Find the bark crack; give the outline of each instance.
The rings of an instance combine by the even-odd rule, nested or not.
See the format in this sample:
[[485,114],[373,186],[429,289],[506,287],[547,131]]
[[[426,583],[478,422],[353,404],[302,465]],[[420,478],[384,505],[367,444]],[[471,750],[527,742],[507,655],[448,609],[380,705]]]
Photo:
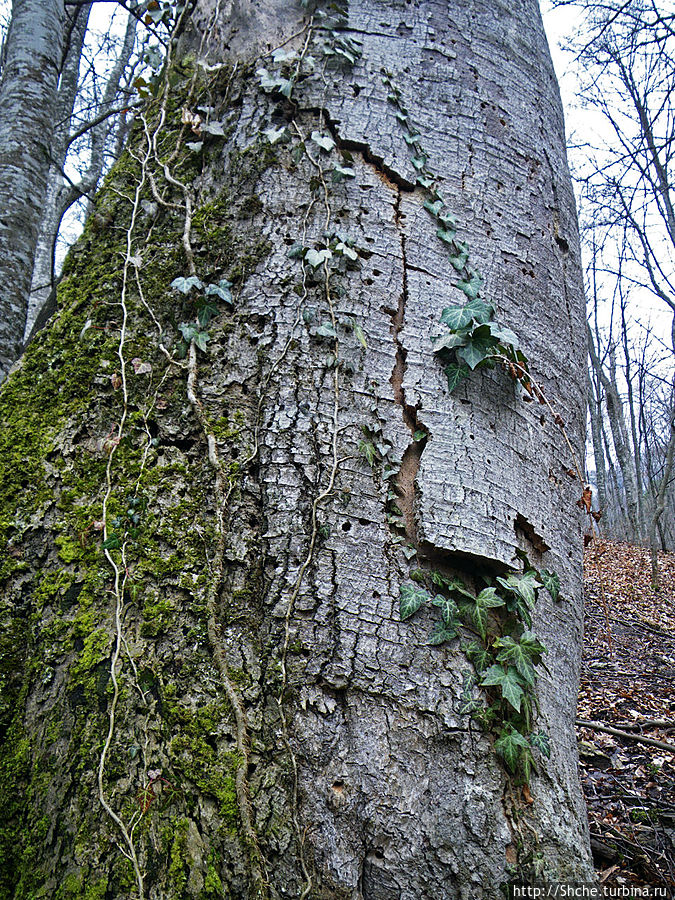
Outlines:
[[418,508],[417,497],[418,490],[416,480],[422,454],[428,439],[428,435],[420,440],[415,439],[416,434],[424,430],[418,418],[419,404],[413,406],[407,403],[403,384],[406,368],[407,351],[401,340],[401,333],[404,325],[408,299],[408,270],[406,237],[401,225],[400,205],[401,201],[401,190],[397,189],[394,212],[395,222],[400,233],[402,268],[402,289],[399,297],[398,306],[392,317],[391,331],[396,351],[394,365],[390,379],[395,401],[401,408],[403,422],[410,431],[411,440],[403,454],[399,471],[395,481],[396,490],[399,497],[398,504],[406,524],[406,534],[411,544],[417,548],[418,543],[416,513]]
[[321,107],[303,107],[303,112],[314,113],[323,119],[327,128],[340,150],[359,153],[365,162],[373,168],[386,184],[397,190],[412,193],[415,189],[415,183],[385,161],[384,157],[375,153],[367,142],[346,137],[340,133],[339,128],[341,121],[331,116],[330,111]]

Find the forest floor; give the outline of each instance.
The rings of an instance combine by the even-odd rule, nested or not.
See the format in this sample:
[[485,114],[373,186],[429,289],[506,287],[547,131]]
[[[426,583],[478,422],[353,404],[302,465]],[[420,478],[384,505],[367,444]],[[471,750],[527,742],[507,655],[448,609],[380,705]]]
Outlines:
[[[586,620],[577,727],[581,778],[588,807],[592,846],[598,879],[608,886],[651,886],[665,889],[665,897],[675,896],[675,661],[675,553],[659,554],[660,592],[652,590],[649,551],[621,542],[595,539],[587,549],[585,561]],[[584,728],[583,721],[594,723]]]

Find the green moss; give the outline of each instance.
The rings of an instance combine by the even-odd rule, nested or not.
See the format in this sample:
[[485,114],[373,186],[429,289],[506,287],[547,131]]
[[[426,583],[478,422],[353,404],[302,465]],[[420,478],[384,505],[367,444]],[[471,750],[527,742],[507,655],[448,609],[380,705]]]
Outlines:
[[234,776],[241,759],[237,752],[224,752],[216,750],[216,739],[219,723],[223,717],[223,704],[210,704],[194,712],[188,707],[167,703],[169,718],[177,732],[171,742],[170,749],[174,768],[202,791],[217,799],[219,813],[229,831],[236,832],[238,825],[238,809]]
[[175,618],[175,604],[164,598],[160,598],[153,602],[146,600],[143,609],[143,617],[144,621],[141,627],[141,634],[145,637],[155,638],[167,629]]
[[[0,579],[36,569],[35,546],[39,546],[39,573],[9,586],[7,596],[27,598],[28,607],[13,607],[0,624],[0,900],[35,900],[50,893],[58,900],[98,900],[135,883],[129,863],[117,856],[107,877],[73,864],[98,851],[100,812],[95,802],[95,769],[105,731],[111,651],[111,570],[101,550],[100,524],[110,451],[115,447],[107,522],[126,513],[128,495],[140,488],[150,502],[125,558],[130,574],[125,593],[125,619],[149,641],[178,626],[206,645],[204,594],[212,573],[205,564],[216,526],[209,516],[213,476],[206,458],[160,466],[154,449],[141,468],[146,439],[144,417],[150,407],[161,438],[164,423],[185,422],[186,433],[197,434],[199,425],[186,412],[184,371],[165,374],[165,362],[156,345],[156,327],[133,291],[127,297],[127,361],[137,356],[152,363],[153,375],[135,378],[129,366],[127,435],[115,446],[113,429],[121,416],[122,395],[109,378],[119,367],[121,265],[131,205],[123,198],[139,175],[138,162],[127,154],[111,169],[98,196],[97,209],[67,259],[58,293],[58,311],[49,326],[30,345],[19,368],[0,389],[0,550],[4,550]],[[264,209],[256,187],[262,172],[279,161],[266,141],[235,155],[229,184],[195,210],[193,242],[202,278],[224,274],[241,284],[270,252],[271,244],[252,237],[246,219]],[[168,753],[174,770],[190,790],[214,797],[226,831],[239,830],[235,782],[240,755],[222,750],[222,722],[232,717],[226,703],[212,704],[193,712],[175,703],[182,690],[170,684],[162,691],[172,730]],[[193,313],[188,300],[167,289],[174,277],[185,273],[180,211],[160,210],[142,250],[144,294],[169,332]],[[110,783],[130,770],[128,751],[135,719],[125,675],[107,773]],[[155,864],[165,878],[168,869],[176,897],[184,896],[190,866],[186,819],[178,821],[165,858]],[[68,663],[67,688],[29,741],[22,721],[28,697],[43,701],[53,670]],[[57,823],[43,814],[50,789],[58,806],[67,786],[69,807],[60,807],[64,863],[48,860],[50,833]],[[185,87],[179,86],[169,103],[169,127],[162,137],[161,155],[174,151]],[[246,416],[242,411],[216,422],[219,440],[241,442]],[[221,897],[224,891],[214,857],[205,876],[204,897]],[[175,173],[197,172],[209,157],[185,152]],[[229,313],[213,323],[224,345],[233,316]],[[236,605],[253,607],[256,592],[242,589],[233,599]],[[185,482],[185,493],[175,502],[175,480]],[[55,894],[47,885],[52,877],[60,878]],[[59,781],[55,787],[52,766],[57,764]],[[202,94],[198,76],[195,103]],[[143,689],[157,691],[154,681]],[[232,676],[245,682],[244,672]]]
[[55,900],[104,900],[107,890],[108,880],[106,876],[91,882],[84,872],[80,872],[76,874],[69,873],[57,891]]
[[91,689],[97,687],[94,673],[99,664],[110,656],[111,638],[106,630],[100,628],[85,636],[84,645],[76,661],[71,670],[71,686],[81,686]]
[[184,818],[174,822],[174,834],[170,854],[169,879],[178,897],[182,897],[187,881],[189,869],[189,855],[187,849],[187,834],[189,826],[188,820]]
[[208,863],[204,885],[203,896],[204,900],[216,900],[216,898],[222,898],[225,896],[222,881],[216,868],[216,861],[213,854]]

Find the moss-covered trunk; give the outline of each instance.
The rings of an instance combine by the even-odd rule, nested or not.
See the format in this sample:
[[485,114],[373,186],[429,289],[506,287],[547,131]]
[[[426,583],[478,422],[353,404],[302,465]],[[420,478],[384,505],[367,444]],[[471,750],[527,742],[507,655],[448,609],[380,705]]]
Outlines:
[[[252,26],[244,7],[228,19],[200,3],[157,92],[137,120],[128,152],[109,175],[82,238],[69,254],[55,318],[30,347],[1,393],[2,646],[0,898],[29,898],[466,897],[493,897],[513,878],[581,878],[591,872],[584,813],[576,774],[573,723],[580,636],[580,492],[566,473],[575,463],[552,416],[521,402],[522,383],[506,365],[477,368],[453,393],[430,343],[443,309],[481,298],[502,324],[517,331],[541,390],[557,401],[573,446],[580,447],[583,416],[583,313],[574,209],[564,157],[561,114],[535,3],[445,5],[429,1],[415,6],[360,0],[344,16],[257,3]],[[436,597],[415,619],[400,621],[401,589],[405,601]],[[486,674],[490,665],[520,690],[518,702]],[[529,626],[548,647],[546,665],[530,666],[541,658]],[[565,600],[557,599],[551,572],[558,572]],[[434,611],[445,616],[429,644]]]

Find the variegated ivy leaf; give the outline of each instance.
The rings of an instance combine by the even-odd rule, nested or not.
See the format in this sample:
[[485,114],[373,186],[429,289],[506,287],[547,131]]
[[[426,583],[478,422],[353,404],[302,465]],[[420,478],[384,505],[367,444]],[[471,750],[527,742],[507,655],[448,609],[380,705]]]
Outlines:
[[408,583],[400,585],[400,616],[401,620],[405,620],[414,614],[429,598],[429,593],[418,585],[413,583]]
[[336,145],[334,139],[329,135],[324,135],[315,130],[311,135],[311,139],[322,149],[327,152],[330,152]]
[[304,257],[305,261],[314,268],[316,268],[326,260],[332,258],[332,252],[326,248],[318,251],[310,247],[307,251]]

